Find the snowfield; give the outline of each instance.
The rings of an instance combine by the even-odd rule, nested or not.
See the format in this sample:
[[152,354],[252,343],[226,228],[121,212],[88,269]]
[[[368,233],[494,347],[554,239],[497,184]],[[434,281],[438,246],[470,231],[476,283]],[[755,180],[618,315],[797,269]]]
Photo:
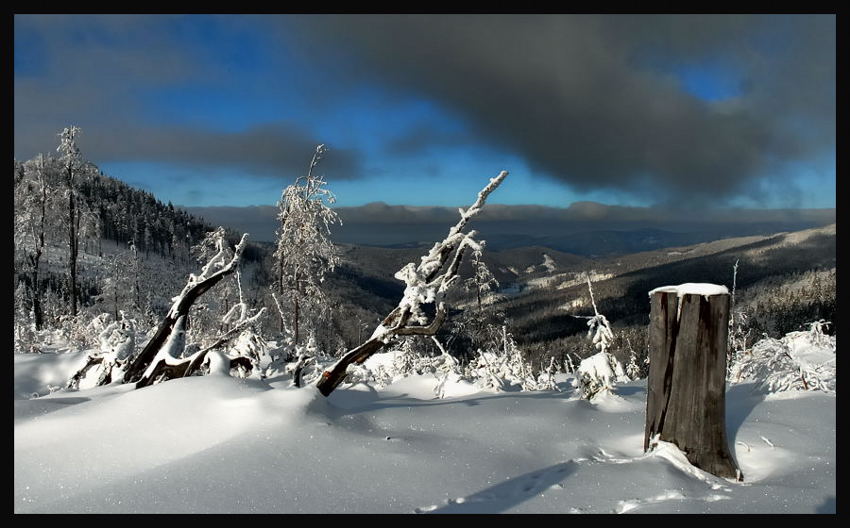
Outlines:
[[[752,383],[736,384],[727,392],[727,431],[733,452],[745,476],[743,484],[717,478],[690,466],[675,446],[663,443],[649,455],[642,452],[646,390],[644,380],[620,385],[591,403],[577,399],[566,375],[558,375],[560,392],[479,392],[467,382],[446,389],[446,399],[434,399],[434,376],[412,376],[378,390],[365,384],[343,385],[326,400],[314,387],[290,388],[288,379],[262,381],[215,375],[177,379],[135,391],[127,384],[77,391],[50,391],[45,387],[76,367],[74,354],[15,355],[14,492],[15,513],[31,512],[378,513],[793,513],[836,512],[835,395],[818,391],[769,394],[754,392]],[[27,400],[35,392],[45,396]]]

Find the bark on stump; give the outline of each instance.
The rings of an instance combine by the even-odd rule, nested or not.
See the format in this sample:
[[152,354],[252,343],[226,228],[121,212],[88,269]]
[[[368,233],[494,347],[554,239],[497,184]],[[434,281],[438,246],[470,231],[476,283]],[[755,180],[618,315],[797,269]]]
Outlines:
[[660,433],[660,440],[673,443],[679,447],[693,465],[719,477],[743,480],[743,476],[728,447],[725,418],[725,395],[726,357],[730,300],[728,293],[709,295],[685,293],[681,297],[674,291],[653,291],[651,295],[651,309],[649,333],[650,347],[650,370],[649,374],[644,449],[648,450],[651,437]]

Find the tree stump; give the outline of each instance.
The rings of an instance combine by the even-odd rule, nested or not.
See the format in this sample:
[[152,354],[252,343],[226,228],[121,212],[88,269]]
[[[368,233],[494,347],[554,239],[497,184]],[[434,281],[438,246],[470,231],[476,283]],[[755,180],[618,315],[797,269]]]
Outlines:
[[725,420],[725,394],[726,360],[730,298],[726,287],[706,284],[684,284],[659,288],[650,292],[651,308],[649,333],[650,347],[650,360],[644,449],[648,451],[651,438],[658,434],[660,439],[677,445],[693,465],[719,477],[743,480],[743,476],[728,447]]

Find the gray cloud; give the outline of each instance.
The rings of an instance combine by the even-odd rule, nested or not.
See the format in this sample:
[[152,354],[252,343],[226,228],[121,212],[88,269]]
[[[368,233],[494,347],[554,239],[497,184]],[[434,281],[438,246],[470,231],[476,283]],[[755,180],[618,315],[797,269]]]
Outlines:
[[[317,144],[324,142],[297,123],[277,121],[237,131],[223,131],[209,127],[153,122],[148,118],[141,96],[146,90],[177,87],[188,81],[214,83],[240,83],[215,63],[200,61],[177,40],[172,26],[181,22],[181,17],[134,16],[20,16],[15,19],[16,31],[28,33],[34,41],[27,44],[44,51],[43,71],[15,73],[15,156],[19,159],[28,159],[40,152],[53,152],[58,144],[57,132],[74,123],[83,129],[79,144],[86,158],[98,164],[117,161],[138,161],[171,163],[201,167],[226,166],[241,169],[255,176],[279,178],[304,173]],[[334,180],[360,177],[363,170],[361,157],[356,151],[330,147],[319,168]],[[229,31],[244,31],[243,22],[234,25],[228,18],[213,18],[226,36]]]
[[[388,15],[384,16],[304,16],[285,20],[285,28],[309,43],[304,49],[324,49],[331,58],[343,48],[346,60],[338,66],[359,79],[365,72],[395,86],[427,95],[468,119],[473,135],[522,155],[536,172],[545,173],[583,191],[604,188],[632,190],[658,199],[701,200],[744,192],[758,198],[758,180],[783,164],[835,148],[835,17],[829,16],[521,16],[473,15],[439,16]],[[737,99],[713,105],[686,93],[669,71],[703,61],[718,61],[741,74],[744,91]]]
[[459,144],[472,142],[475,140],[468,133],[459,131],[448,133],[431,124],[419,124],[399,135],[387,144],[385,148],[388,153],[406,155],[419,154],[425,151],[439,147],[455,146]]
[[[256,176],[279,178],[283,175],[297,175],[305,172],[318,140],[296,127],[283,123],[255,127],[239,132],[229,132],[183,127],[159,127],[118,123],[112,125],[84,127],[79,143],[86,158],[99,163],[119,161],[151,161],[204,166],[231,166],[247,171]],[[58,131],[69,123],[56,123],[24,128],[17,136],[15,150],[19,159],[27,159],[36,153],[53,151],[58,142],[55,138]],[[362,171],[361,160],[356,152],[344,149],[330,149],[321,162],[320,171],[336,180],[358,177]]]

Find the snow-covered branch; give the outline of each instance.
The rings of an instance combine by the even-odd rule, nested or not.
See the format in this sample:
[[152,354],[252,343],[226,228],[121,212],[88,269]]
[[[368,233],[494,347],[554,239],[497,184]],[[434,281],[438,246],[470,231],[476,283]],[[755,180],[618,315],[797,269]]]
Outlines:
[[[434,335],[443,323],[447,313],[444,299],[447,293],[456,281],[464,251],[470,247],[474,250],[482,248],[474,239],[475,231],[463,232],[470,219],[480,212],[488,196],[507,178],[507,171],[502,171],[497,177],[491,178],[488,184],[478,193],[476,201],[466,210],[459,209],[460,218],[442,241],[436,243],[427,254],[421,257],[419,264],[408,263],[393,276],[406,284],[404,295],[397,305],[376,329],[371,338],[346,354],[320,377],[317,386],[324,396],[329,395],[346,376],[347,367],[354,363],[362,363],[398,335]],[[429,323],[423,306],[430,304],[436,305],[436,314]]]
[[218,282],[222,277],[233,272],[247,243],[248,233],[243,234],[237,246],[233,249],[231,257],[227,260],[227,256],[230,252],[224,240],[223,230],[218,245],[218,250],[203,267],[200,275],[190,274],[189,279],[180,294],[174,298],[172,306],[168,313],[168,317],[181,312],[181,304],[186,302],[193,290],[199,288],[205,283],[209,284]]
[[[177,324],[183,317],[188,316],[190,308],[197,298],[221,281],[225,276],[235,271],[240,258],[247,243],[247,234],[243,235],[237,245],[232,251],[232,255],[228,258],[229,251],[225,242],[223,228],[213,232],[212,238],[208,238],[217,251],[203,267],[200,275],[191,274],[187,283],[180,294],[174,298],[172,306],[160,324],[155,334],[135,359],[124,375],[124,383],[145,380],[139,386],[151,383],[156,374],[152,372],[148,375],[150,365],[162,365],[162,369],[168,369],[170,360],[162,357],[162,350],[171,341],[173,332],[181,332]],[[182,376],[183,372],[176,369],[180,372],[172,372],[172,377]],[[168,354],[172,357],[182,356],[182,348],[178,354]]]

